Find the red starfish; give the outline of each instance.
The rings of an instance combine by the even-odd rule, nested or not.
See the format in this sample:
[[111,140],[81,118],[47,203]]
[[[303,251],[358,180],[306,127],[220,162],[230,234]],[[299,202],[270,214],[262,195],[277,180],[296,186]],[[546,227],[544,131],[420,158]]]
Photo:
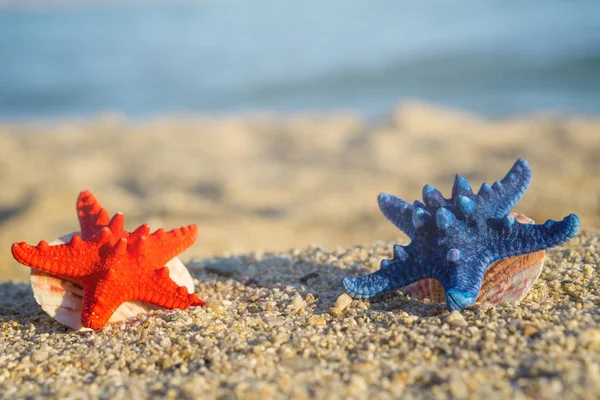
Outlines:
[[12,254],[17,261],[27,266],[79,282],[83,287],[84,293],[81,320],[82,326],[94,329],[101,329],[120,305],[128,300],[138,300],[150,303],[169,309],[184,309],[190,306],[202,306],[206,303],[194,294],[189,294],[186,286],[178,286],[169,276],[169,270],[164,265],[175,256],[186,249],[195,241],[197,234],[196,224],[166,232],[162,228],[150,234],[150,225],[144,224],[131,233],[124,231],[124,217],[122,213],[116,213],[110,220],[106,210],[99,203],[90,191],[83,191],[78,197],[77,208],[81,231],[81,236],[76,235],[66,244],[51,246],[43,240],[36,246],[31,246],[24,242],[12,244]]

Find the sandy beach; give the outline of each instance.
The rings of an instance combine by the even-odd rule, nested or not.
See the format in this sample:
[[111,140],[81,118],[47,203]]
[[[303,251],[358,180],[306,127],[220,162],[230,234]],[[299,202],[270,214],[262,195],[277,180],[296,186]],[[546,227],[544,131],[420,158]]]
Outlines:
[[[405,103],[380,120],[370,122],[351,112],[322,115],[210,117],[171,116],[139,121],[108,115],[88,120],[0,124],[0,248],[0,341],[0,396],[6,398],[56,397],[63,398],[361,398],[598,398],[600,394],[600,248],[600,118],[539,114],[495,121],[419,103]],[[408,240],[378,212],[376,194],[387,191],[410,201],[421,198],[421,188],[428,182],[448,196],[456,172],[466,177],[474,187],[501,179],[519,156],[529,161],[533,171],[532,185],[514,210],[541,222],[577,212],[582,222],[582,232],[568,244],[548,251],[544,271],[529,295],[520,304],[479,304],[450,317],[444,306],[416,301],[398,292],[370,300],[346,301],[338,285],[343,276],[364,274],[377,268],[382,258],[390,258],[392,244]],[[201,228],[197,242],[183,256],[197,282],[196,292],[209,303],[207,307],[176,311],[161,311],[90,333],[70,332],[40,311],[27,284],[29,270],[12,259],[9,246],[16,241],[35,243],[78,230],[75,202],[79,191],[90,188],[109,213],[124,212],[128,230],[146,222],[169,229],[194,222]]]
[[514,210],[543,223],[547,218],[560,219],[572,212],[578,213],[584,227],[600,227],[600,118],[540,116],[495,121],[417,103],[405,103],[381,120],[369,122],[352,113],[286,116],[270,115],[210,118],[175,116],[135,122],[110,115],[89,120],[0,125],[0,248],[6,249],[0,256],[0,280],[26,281],[28,270],[13,261],[8,248],[15,241],[39,242],[79,229],[74,205],[79,192],[90,188],[109,213],[124,212],[127,229],[146,222],[169,229],[192,223],[199,224],[199,239],[183,258],[260,250],[279,251],[315,244],[328,246],[364,244],[376,240],[393,240],[403,235],[380,214],[376,199],[379,192],[388,192],[410,201],[421,198],[421,188],[428,182],[449,196],[454,174],[461,173],[476,189],[484,181],[489,183],[502,178],[519,156],[529,160],[533,170],[532,185]]
[[375,270],[381,258],[391,256],[391,243],[326,249],[315,246],[276,254],[252,253],[231,257],[207,258],[189,265],[198,284],[197,291],[209,302],[207,307],[176,311],[160,311],[95,332],[73,333],[53,321],[38,308],[27,285],[7,283],[0,285],[0,366],[0,392],[5,399],[50,396],[57,398],[158,398],[183,399],[240,398],[356,399],[419,398],[554,399],[558,397],[592,399],[600,397],[600,300],[598,272],[600,231],[586,230],[565,246],[548,251],[545,269],[534,289],[521,304],[504,304],[494,307],[484,302],[450,318],[443,305],[418,302],[398,292],[375,299],[346,302],[338,289],[341,276]]

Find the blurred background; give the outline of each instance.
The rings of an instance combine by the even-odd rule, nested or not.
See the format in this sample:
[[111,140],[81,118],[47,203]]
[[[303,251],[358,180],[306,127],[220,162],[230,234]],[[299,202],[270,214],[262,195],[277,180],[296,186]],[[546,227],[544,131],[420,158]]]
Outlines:
[[0,70],[0,116],[6,119],[87,116],[112,109],[131,117],[146,117],[169,112],[224,113],[264,110],[287,112],[351,109],[373,117],[381,117],[400,99],[415,98],[496,117],[544,109],[580,113],[600,113],[597,94],[600,90],[600,4],[593,0],[574,3],[562,1],[423,1],[307,1],[255,0],[243,1],[135,2],[107,4],[55,3],[50,5],[10,7],[0,16],[0,50],[3,60]]
[[0,249],[0,280],[25,279],[29,271],[13,262],[9,250],[11,242],[49,240],[78,228],[74,206],[78,191],[90,188],[111,213],[124,210],[129,229],[149,220],[155,227],[198,223],[201,235],[186,257],[258,250],[279,250],[316,243],[333,247],[402,237],[377,211],[376,194],[385,190],[410,201],[419,198],[422,185],[432,183],[448,196],[455,172],[468,177],[474,187],[502,178],[518,156],[529,159],[535,173],[532,186],[516,209],[542,222],[547,218],[560,219],[572,211],[580,214],[584,227],[600,226],[600,4],[596,1],[487,1],[336,1],[217,0],[157,2],[46,2],[0,1]]

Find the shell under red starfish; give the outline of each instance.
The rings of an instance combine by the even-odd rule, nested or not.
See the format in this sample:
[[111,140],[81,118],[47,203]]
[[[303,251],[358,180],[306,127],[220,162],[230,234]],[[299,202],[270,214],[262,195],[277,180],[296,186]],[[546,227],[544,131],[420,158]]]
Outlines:
[[171,279],[169,269],[165,265],[178,254],[186,249],[195,241],[197,234],[197,226],[191,225],[166,232],[161,228],[150,234],[150,225],[144,224],[131,233],[124,230],[124,217],[122,213],[118,213],[110,220],[107,212],[89,191],[84,191],[78,196],[77,207],[82,236],[74,235],[68,243],[51,246],[43,240],[36,246],[30,246],[24,242],[12,244],[12,253],[15,259],[21,263],[37,270],[76,282],[83,287],[83,302],[81,316],[81,326],[100,330],[108,321],[121,304],[131,300],[136,300],[169,309],[184,309],[190,306],[201,306],[205,303],[193,293],[189,293],[188,287],[180,285]]

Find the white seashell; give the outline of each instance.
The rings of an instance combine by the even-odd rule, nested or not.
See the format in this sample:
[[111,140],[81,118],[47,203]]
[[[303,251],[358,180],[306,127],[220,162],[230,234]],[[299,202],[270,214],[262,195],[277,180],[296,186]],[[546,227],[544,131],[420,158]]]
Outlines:
[[[92,330],[81,326],[81,320],[83,289],[79,283],[62,277],[37,270],[31,268],[30,281],[35,300],[47,314],[60,323],[76,330]],[[147,313],[160,307],[140,301],[128,301],[120,305],[109,320],[108,324],[114,323],[134,317],[139,314]],[[169,269],[169,277],[179,285],[187,287],[189,293],[194,293],[194,282],[188,270],[178,257],[174,257],[166,265]],[[62,236],[48,245],[57,245],[66,243],[79,231],[66,235]]]

